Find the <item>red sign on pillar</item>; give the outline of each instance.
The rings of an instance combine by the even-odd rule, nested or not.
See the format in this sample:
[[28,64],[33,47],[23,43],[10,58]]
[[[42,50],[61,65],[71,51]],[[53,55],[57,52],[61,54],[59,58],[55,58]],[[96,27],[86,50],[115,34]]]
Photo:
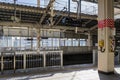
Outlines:
[[98,28],[106,28],[104,27],[114,28],[114,20],[112,19],[103,19],[105,20],[98,21]]

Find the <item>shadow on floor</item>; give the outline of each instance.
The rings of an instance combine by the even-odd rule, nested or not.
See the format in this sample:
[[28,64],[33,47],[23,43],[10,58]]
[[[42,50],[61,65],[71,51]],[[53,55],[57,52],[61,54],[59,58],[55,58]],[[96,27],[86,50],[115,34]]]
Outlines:
[[67,66],[62,69],[61,68],[59,69],[53,69],[39,70],[39,69],[35,71],[34,69],[34,71],[30,71],[25,73],[21,73],[8,75],[0,75],[0,79],[1,78],[0,80],[31,80],[34,79],[32,80],[36,79],[35,80],[41,79],[39,80],[59,80],[57,79],[62,80],[120,80],[120,66],[116,67],[115,69],[115,71],[116,69],[115,74],[111,74],[107,75],[102,73],[98,73],[98,72],[97,68],[92,66],[93,65],[89,65],[89,68],[88,65],[77,65],[75,66]]
[[6,78],[5,77],[1,79],[0,80],[28,80],[40,78],[49,77],[51,77],[55,74],[49,73],[47,74],[43,74],[45,75],[40,74],[42,75],[38,74],[36,74],[32,75],[34,74],[30,75],[25,75],[24,73],[24,76],[19,75],[18,77],[18,75],[14,77],[14,74],[12,77]]
[[120,80],[120,74],[114,73],[116,74],[108,74],[98,73],[100,80]]

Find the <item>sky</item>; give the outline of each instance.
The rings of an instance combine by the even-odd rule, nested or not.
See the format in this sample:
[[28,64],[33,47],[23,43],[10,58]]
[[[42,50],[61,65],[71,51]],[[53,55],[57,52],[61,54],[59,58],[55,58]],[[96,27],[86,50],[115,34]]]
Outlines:
[[[82,10],[82,13],[89,14],[97,14],[97,9],[98,11],[97,6],[97,4],[95,4],[87,2],[82,1],[82,8],[81,6]],[[55,9],[60,10],[61,10],[65,7],[69,8],[68,7],[68,0],[56,0],[54,4],[55,4],[54,7]],[[37,0],[17,0],[18,5],[19,4],[33,6],[37,6]],[[77,3],[73,2],[72,1],[72,0],[71,1],[71,12],[77,12]],[[41,7],[46,7],[47,3],[48,5],[49,0],[40,0],[40,3]],[[6,2],[13,3],[13,0],[0,0],[0,2]]]

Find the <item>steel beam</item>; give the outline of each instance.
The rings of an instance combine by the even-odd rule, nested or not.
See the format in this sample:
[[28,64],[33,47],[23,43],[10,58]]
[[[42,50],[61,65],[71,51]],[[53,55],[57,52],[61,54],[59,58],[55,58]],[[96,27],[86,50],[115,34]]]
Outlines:
[[48,13],[51,7],[55,0],[50,0],[47,7],[46,8],[45,12],[41,18],[39,23],[41,24]]
[[[120,10],[119,2],[120,4],[120,1],[118,0],[114,0],[114,6],[115,8],[119,8]],[[82,0],[84,1],[94,3],[98,3],[98,0]]]
[[[28,23],[20,23],[6,22],[0,22],[0,25],[4,27],[4,26],[13,27],[30,27],[37,28],[38,24]],[[75,27],[69,26],[71,27],[65,26],[53,26],[52,29],[56,29],[67,30],[75,30]],[[78,27],[78,31],[85,31],[83,30],[87,31],[90,29],[88,28],[82,28]],[[43,25],[42,28],[45,29],[50,29],[50,27],[46,25]]]
[[91,31],[95,29],[97,29],[98,26],[96,25],[92,27],[91,26],[90,31]]
[[[48,15],[49,13],[50,15],[50,11],[48,9],[50,8],[44,9],[46,8],[42,8],[32,7],[28,6],[16,5],[16,11],[21,11],[29,13],[27,12],[29,12],[33,13],[46,14],[46,10]],[[9,10],[14,10],[14,8],[13,4],[9,4],[0,2],[0,9]],[[94,16],[85,14],[82,13],[81,16],[82,19],[91,19],[96,20],[97,18],[97,16],[92,15]],[[72,13],[71,11],[70,17],[76,18],[77,13]],[[67,15],[69,14],[64,12],[64,11],[60,13],[62,14],[63,17],[69,16]],[[58,10],[54,10],[54,14],[57,14],[58,12]],[[44,21],[42,20],[42,18],[40,22]],[[44,18],[45,15],[42,17]]]

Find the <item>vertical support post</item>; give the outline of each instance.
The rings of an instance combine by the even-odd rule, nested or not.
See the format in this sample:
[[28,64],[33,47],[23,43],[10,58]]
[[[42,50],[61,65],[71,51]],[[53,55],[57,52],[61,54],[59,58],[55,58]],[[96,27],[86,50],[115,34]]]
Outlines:
[[23,63],[24,72],[26,69],[26,52],[23,54],[24,58],[24,63],[23,61],[24,65]]
[[31,33],[31,50],[33,50],[33,28],[30,29]]
[[9,27],[8,29],[7,40],[7,47],[9,46],[8,42],[9,43],[8,39],[9,33]]
[[21,44],[21,38],[22,34],[22,30],[21,28],[19,34],[20,32],[20,37],[19,35],[20,39],[20,40],[19,44],[20,43],[19,47],[21,52],[22,49]]
[[43,63],[43,67],[46,68],[46,53],[47,52],[43,51],[43,60],[44,58]]
[[63,51],[60,52],[61,60],[61,67],[63,67]]
[[98,57],[97,58],[98,54],[96,49],[95,49],[93,49],[93,65],[95,65],[96,67],[97,63],[98,59],[97,61]]
[[15,74],[16,66],[16,55],[14,51],[14,72]]
[[90,31],[88,34],[88,43],[87,41],[88,45],[88,50],[90,51],[91,50],[92,42],[92,37]]
[[40,36],[41,38],[40,33],[40,28],[37,28],[37,52],[40,53]]
[[60,41],[61,43],[61,38],[59,36],[59,48],[61,48]]
[[16,1],[18,0],[14,0],[14,22],[16,22]]
[[51,13],[50,22],[50,26],[53,27],[53,23],[54,11],[54,2],[51,2],[51,8],[50,6]]
[[65,46],[65,41],[66,41],[64,37],[64,48]]
[[68,16],[70,16],[70,0],[68,0]]
[[53,41],[53,37],[52,40],[52,48],[54,51]]
[[120,53],[118,53],[118,62],[120,65]]
[[115,37],[113,36],[113,32],[112,32],[114,29],[114,0],[98,0],[98,45],[99,43],[98,50],[98,71],[104,73],[114,73],[114,53],[115,52],[111,51],[111,46],[110,41],[111,37]]
[[4,67],[3,58],[3,53],[1,51],[1,74],[3,74]]
[[80,37],[78,40],[78,45],[80,48]]

